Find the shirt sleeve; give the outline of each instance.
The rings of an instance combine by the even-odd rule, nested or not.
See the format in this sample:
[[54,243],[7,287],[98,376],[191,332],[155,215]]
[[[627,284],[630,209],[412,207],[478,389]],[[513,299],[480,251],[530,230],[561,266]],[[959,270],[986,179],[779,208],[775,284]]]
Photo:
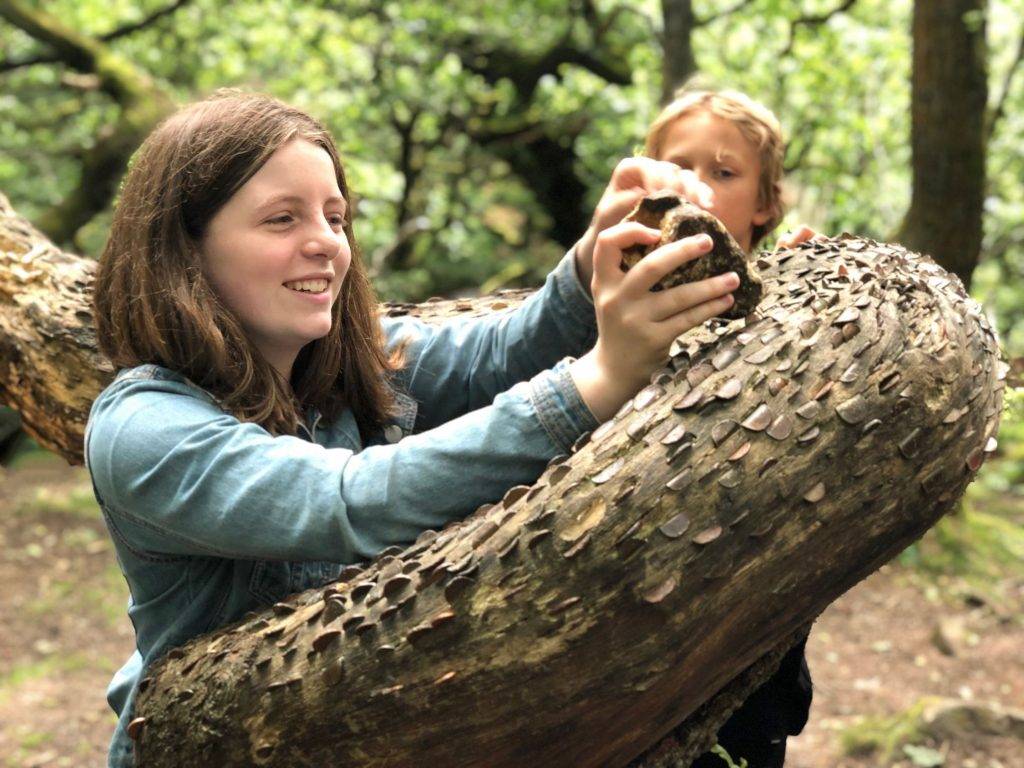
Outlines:
[[482,504],[498,500],[512,485],[533,483],[553,456],[569,452],[572,441],[597,425],[570,378],[567,360],[496,397],[493,404],[392,445],[372,446],[361,451],[324,447],[292,436],[272,436],[256,424],[243,423],[174,382],[146,380],[113,385],[94,404],[86,440],[88,463],[98,498],[107,514],[130,522],[136,539],[128,544],[147,553],[206,555],[238,558],[351,562],[368,558],[390,545],[408,545],[423,531],[462,518]]
[[573,250],[567,253],[547,278],[543,287],[515,309],[475,318],[457,318],[440,325],[429,324],[411,317],[385,318],[383,322],[389,346],[408,338],[405,367],[396,380],[419,404],[415,430],[420,431],[430,429],[491,402],[496,395],[550,367],[565,356],[578,357],[591,348],[597,339],[596,318],[590,292],[580,283]]

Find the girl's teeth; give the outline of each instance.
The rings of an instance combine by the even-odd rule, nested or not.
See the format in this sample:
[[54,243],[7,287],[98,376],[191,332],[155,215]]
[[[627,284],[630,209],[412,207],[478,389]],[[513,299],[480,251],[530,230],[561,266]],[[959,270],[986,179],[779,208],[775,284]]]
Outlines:
[[293,290],[318,293],[325,291],[328,286],[328,280],[319,279],[317,280],[297,281],[285,283],[285,286]]

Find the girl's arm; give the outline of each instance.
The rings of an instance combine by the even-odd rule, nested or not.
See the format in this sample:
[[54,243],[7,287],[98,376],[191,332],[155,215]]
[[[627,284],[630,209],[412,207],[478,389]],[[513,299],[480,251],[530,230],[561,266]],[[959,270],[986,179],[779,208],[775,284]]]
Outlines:
[[569,252],[548,276],[543,287],[516,309],[478,318],[458,318],[441,325],[431,325],[414,318],[384,318],[383,323],[390,345],[410,337],[406,355],[407,363],[397,381],[419,404],[416,431],[429,429],[490,403],[497,394],[551,366],[564,357],[581,355],[593,346],[598,334],[593,301],[577,275],[573,253]]
[[327,448],[292,437],[274,437],[258,426],[228,416],[190,383],[167,377],[127,378],[112,385],[95,401],[86,438],[86,454],[97,495],[113,531],[143,555],[182,554],[241,558],[351,562],[371,557],[389,545],[409,545],[423,530],[439,527],[501,497],[510,486],[534,482],[552,457],[567,452],[580,434],[596,426],[563,362],[497,396],[491,405],[396,444],[371,446],[357,453],[347,448]]

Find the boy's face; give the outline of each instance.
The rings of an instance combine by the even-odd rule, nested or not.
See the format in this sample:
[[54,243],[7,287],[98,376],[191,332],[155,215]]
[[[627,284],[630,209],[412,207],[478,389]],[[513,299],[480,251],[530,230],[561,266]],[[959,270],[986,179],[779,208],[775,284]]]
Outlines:
[[760,204],[758,194],[761,166],[757,150],[743,135],[734,123],[702,109],[683,114],[665,129],[661,153],[657,159],[668,161],[695,172],[699,179],[714,190],[714,204],[709,210],[717,217],[745,251],[750,251],[754,226],[766,223],[770,212]]

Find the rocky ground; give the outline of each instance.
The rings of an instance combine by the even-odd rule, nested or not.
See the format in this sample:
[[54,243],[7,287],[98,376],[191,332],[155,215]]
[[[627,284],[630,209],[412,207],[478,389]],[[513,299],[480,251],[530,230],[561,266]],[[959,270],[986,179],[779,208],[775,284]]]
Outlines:
[[[1011,714],[1000,718],[993,705],[1024,708],[1024,565],[1006,570],[981,587],[962,578],[936,577],[902,565],[889,565],[841,598],[817,622],[807,650],[817,689],[810,724],[802,735],[790,741],[791,768],[866,768],[886,765],[961,768],[1022,768],[1024,764],[1024,721]],[[124,610],[127,593],[84,471],[38,456],[14,470],[0,470],[0,579],[4,596],[0,604],[0,767],[104,766],[106,746],[115,722],[103,696],[111,675],[132,650],[133,636]],[[842,741],[859,733],[860,752],[845,754]],[[1024,524],[1024,499],[1020,505],[1012,523]],[[890,750],[869,746],[892,739]]]

